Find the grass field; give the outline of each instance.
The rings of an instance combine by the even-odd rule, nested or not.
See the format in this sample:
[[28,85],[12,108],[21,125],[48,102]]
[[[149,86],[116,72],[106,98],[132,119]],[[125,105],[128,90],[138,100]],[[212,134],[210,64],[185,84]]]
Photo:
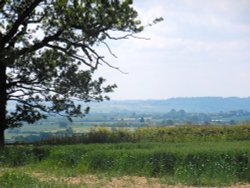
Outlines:
[[[31,145],[7,146],[4,151],[0,151],[0,187],[22,187],[29,182],[40,187],[91,187],[91,181],[96,181],[101,184],[93,187],[102,187],[110,181],[127,178],[128,183],[135,181],[139,181],[140,177],[145,177],[143,181],[148,183],[152,182],[155,186],[160,184],[171,185],[216,186],[227,186],[237,184],[246,184],[250,182],[250,137],[248,137],[250,126],[244,125],[244,126],[224,128],[226,127],[202,127],[202,131],[198,132],[199,127],[190,129],[184,128],[173,128],[164,130],[163,128],[137,130],[145,133],[143,139],[137,142],[96,144],[52,145]],[[103,130],[96,131],[100,137],[100,131],[108,135],[112,133]],[[159,139],[158,131],[161,130],[161,134],[163,139]],[[236,136],[227,139],[228,134]],[[74,184],[66,183],[74,181]],[[169,135],[169,140],[166,135]],[[204,134],[197,134],[201,132]]]

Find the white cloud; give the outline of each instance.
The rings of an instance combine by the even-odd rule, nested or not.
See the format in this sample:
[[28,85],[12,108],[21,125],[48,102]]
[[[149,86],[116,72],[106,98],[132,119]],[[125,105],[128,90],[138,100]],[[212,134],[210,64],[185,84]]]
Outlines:
[[111,58],[108,59],[124,71],[130,74],[124,75],[112,69],[104,68],[99,73],[108,79],[110,83],[116,82],[119,87],[112,96],[117,99],[133,99],[164,98],[180,96],[249,96],[250,90],[248,86],[250,81],[250,76],[249,72],[250,68],[250,19],[249,15],[250,9],[250,1],[240,0],[213,0],[209,1],[193,0],[146,0],[142,1],[138,0],[135,2],[144,23],[150,23],[156,17],[162,16],[164,21],[152,27],[146,28],[144,32],[138,36],[151,38],[151,40],[141,40],[135,39],[113,42],[111,47],[119,59]]

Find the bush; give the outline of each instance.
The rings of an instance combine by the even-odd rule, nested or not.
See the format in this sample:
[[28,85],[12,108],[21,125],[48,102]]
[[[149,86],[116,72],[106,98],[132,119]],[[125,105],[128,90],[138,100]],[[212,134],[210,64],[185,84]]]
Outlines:
[[0,165],[3,166],[8,166],[13,167],[22,166],[28,164],[32,162],[40,161],[49,156],[49,149],[47,148],[42,147],[24,146],[8,146],[10,147],[6,147],[4,150],[0,151]]

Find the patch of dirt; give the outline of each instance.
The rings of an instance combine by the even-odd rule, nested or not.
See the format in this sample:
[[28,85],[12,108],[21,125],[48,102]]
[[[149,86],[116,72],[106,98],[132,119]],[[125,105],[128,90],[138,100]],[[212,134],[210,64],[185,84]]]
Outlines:
[[156,178],[149,178],[133,176],[113,177],[100,177],[93,175],[86,175],[74,177],[58,177],[48,176],[44,175],[46,174],[33,172],[31,175],[41,180],[42,181],[52,181],[69,184],[70,185],[79,185],[85,187],[92,188],[96,187],[107,188],[188,188],[188,186],[169,186],[164,184],[160,184]]
[[[159,179],[155,178],[150,178],[134,176],[111,177],[100,177],[93,175],[85,175],[73,177],[64,177],[48,176],[43,173],[39,173],[33,172],[31,175],[38,178],[42,181],[50,181],[50,180],[71,185],[79,185],[83,187],[93,188],[97,187],[104,188],[200,188],[202,187],[197,187],[181,185],[168,185],[159,183]],[[227,187],[222,187],[225,188],[250,188],[250,184],[246,185],[235,185]]]
[[227,188],[250,188],[250,184],[244,184],[246,185],[241,184],[243,185],[235,185],[228,187],[224,187]]
[[[164,187],[173,188],[181,187],[179,186],[171,186],[163,184],[160,184],[157,179],[153,178],[149,178],[132,176],[123,176],[125,177],[116,178],[118,177],[112,178],[111,179],[111,180],[108,184],[103,187],[106,188],[118,188],[122,187],[131,188],[166,188]],[[186,186],[181,186],[184,187],[188,187]]]

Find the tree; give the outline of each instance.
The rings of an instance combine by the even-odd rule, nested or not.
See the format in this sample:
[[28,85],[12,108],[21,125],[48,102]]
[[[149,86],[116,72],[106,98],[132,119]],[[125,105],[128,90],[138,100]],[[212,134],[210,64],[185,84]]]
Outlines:
[[67,128],[68,127],[68,123],[65,121],[60,121],[59,123],[59,127],[62,128]]
[[[4,130],[8,128],[21,126],[23,122],[32,123],[46,117],[48,113],[59,114],[68,118],[82,116],[89,111],[89,107],[82,108],[76,100],[80,100],[85,102],[96,101],[102,101],[109,98],[105,95],[113,90],[117,85],[104,85],[105,79],[101,77],[97,79],[93,79],[93,74],[100,64],[105,64],[112,67],[103,57],[95,51],[95,44],[104,44],[112,54],[106,41],[124,39],[135,35],[132,34],[141,32],[143,28],[136,12],[132,6],[132,0],[22,0],[1,0],[0,5],[0,146],[4,146]],[[7,111],[7,101],[16,101],[16,110],[11,112]],[[122,36],[118,37],[114,32],[123,32]]]
[[145,123],[144,117],[141,117],[140,119],[140,123]]

